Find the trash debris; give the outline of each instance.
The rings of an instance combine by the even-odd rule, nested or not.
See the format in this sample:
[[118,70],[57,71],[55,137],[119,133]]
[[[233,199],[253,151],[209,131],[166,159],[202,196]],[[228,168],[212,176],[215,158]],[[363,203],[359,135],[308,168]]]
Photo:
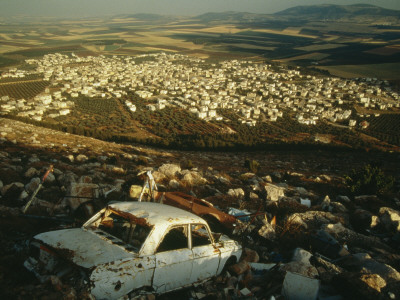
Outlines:
[[311,206],[311,200],[310,200],[306,198],[307,199],[300,198],[300,203],[303,205],[308,207],[309,209]]
[[[212,266],[203,255],[241,241],[244,247],[243,254],[215,265],[220,273],[193,284],[184,285],[181,281],[174,283],[174,277],[186,272],[166,272],[165,291],[169,284],[176,284],[176,290],[165,298],[186,299],[290,299],[293,291],[300,295],[296,285],[302,283],[312,290],[310,298],[315,296],[319,280],[318,300],[363,299],[397,299],[399,294],[400,233],[398,229],[399,195],[348,197],[341,187],[343,174],[335,173],[339,164],[328,169],[330,181],[318,173],[318,178],[303,168],[312,164],[313,158],[302,163],[287,164],[281,161],[278,171],[272,167],[262,168],[255,174],[245,174],[236,161],[240,161],[240,154],[228,154],[232,167],[219,169],[219,154],[183,154],[191,158],[204,155],[204,162],[216,162],[212,167],[180,169],[179,162],[188,158],[167,154],[164,158],[158,157],[157,150],[151,154],[142,152],[127,145],[121,146],[113,153],[102,144],[98,153],[93,153],[86,148],[75,145],[61,154],[60,158],[47,156],[46,151],[35,149],[35,155],[17,151],[17,144],[5,142],[0,153],[0,203],[2,254],[0,261],[0,278],[3,298],[46,298],[95,299],[90,293],[91,279],[101,281],[103,277],[114,284],[107,290],[112,292],[119,289],[123,295],[128,279],[120,274],[158,268],[155,258],[146,265],[138,262],[134,267],[111,262],[99,263],[92,277],[75,264],[71,267],[66,261],[75,260],[82,265],[98,259],[96,253],[107,252],[110,246],[114,251],[112,255],[98,255],[105,260],[114,260],[114,254],[139,257],[135,252],[140,246],[140,239],[130,241],[127,231],[132,221],[151,219],[143,211],[140,218],[129,220],[126,228],[118,223],[123,214],[105,216],[104,224],[113,224],[112,228],[96,228],[92,235],[102,232],[101,239],[107,242],[105,247],[97,247],[89,238],[82,239],[73,231],[93,214],[105,206],[116,207],[116,202],[122,200],[125,208],[133,203],[148,205],[171,202],[168,207],[179,206],[202,217],[212,226],[214,233],[207,233],[216,246],[209,250],[207,245],[199,245],[195,256],[189,246],[176,250],[180,254],[171,258],[182,258],[184,253],[193,253],[193,261],[200,260],[190,267],[190,275]],[[45,260],[49,270],[58,260],[44,249],[57,251],[68,259],[37,280],[22,268],[21,258],[26,259],[34,272],[39,260],[28,260],[27,255]],[[47,177],[25,214],[21,211],[41,182],[39,174],[52,163],[56,167]],[[160,294],[152,289],[124,293],[123,299],[154,299]],[[70,243],[57,245],[59,234],[50,235],[48,230],[70,229]],[[142,203],[138,202],[148,170],[154,179],[142,196]],[[27,239],[44,231],[28,250]],[[170,247],[179,243],[179,238],[174,238],[164,247]],[[201,236],[204,231],[189,227],[186,233],[197,232]],[[322,208],[322,201],[328,193],[331,200]],[[166,256],[171,251],[155,253],[154,257]],[[176,183],[176,191],[169,190],[169,182]],[[88,157],[78,162],[76,158],[80,153]],[[233,215],[227,214],[229,207],[238,211]],[[158,167],[164,159],[170,166]],[[231,236],[219,235],[219,229]],[[143,169],[143,178],[136,176]],[[45,237],[48,245],[39,242]],[[82,252],[90,244],[90,251]],[[230,189],[233,196],[227,196]],[[199,237],[199,244],[205,240]]]
[[294,273],[287,271],[283,284],[282,291],[282,295],[288,300],[317,300],[320,284],[318,279],[309,278],[299,274]]
[[228,214],[234,216],[239,220],[243,222],[248,222],[250,221],[250,217],[251,213],[249,211],[245,210],[241,210],[231,207],[229,207],[228,210]]
[[317,233],[311,236],[311,243],[313,250],[326,256],[330,258],[335,259],[341,256],[349,255],[350,254],[344,247],[339,244],[339,242],[328,233],[324,230],[318,230]]
[[26,212],[34,200],[36,195],[42,186],[46,179],[48,175],[52,172],[54,168],[53,165],[50,165],[50,166],[42,178],[41,182],[40,183],[37,187],[35,191],[32,194],[30,198],[23,209],[23,213],[27,213]]

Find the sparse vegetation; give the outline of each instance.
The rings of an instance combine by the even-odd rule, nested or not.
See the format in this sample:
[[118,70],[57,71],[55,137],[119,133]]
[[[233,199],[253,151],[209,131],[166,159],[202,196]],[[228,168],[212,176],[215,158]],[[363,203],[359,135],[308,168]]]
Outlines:
[[253,159],[254,160],[248,159],[246,159],[244,164],[245,168],[248,168],[251,172],[256,174],[258,171],[260,165],[259,162]]
[[382,194],[388,191],[392,188],[394,181],[393,177],[385,174],[378,166],[374,166],[370,164],[366,164],[361,170],[353,170],[350,174],[345,177],[345,182],[350,190],[354,195],[367,194]]

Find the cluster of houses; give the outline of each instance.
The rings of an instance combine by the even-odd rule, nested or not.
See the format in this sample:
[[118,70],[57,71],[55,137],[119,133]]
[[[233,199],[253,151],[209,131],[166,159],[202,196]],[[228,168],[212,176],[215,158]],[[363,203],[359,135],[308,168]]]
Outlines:
[[[92,98],[120,98],[132,90],[146,104],[145,108],[153,111],[162,109],[168,106],[176,106],[186,110],[207,121],[224,119],[217,113],[217,109],[230,109],[235,113],[239,122],[253,127],[260,122],[275,121],[287,114],[302,124],[315,125],[321,118],[333,122],[346,122],[349,127],[356,126],[355,115],[351,108],[357,105],[377,112],[399,106],[399,94],[391,89],[388,82],[370,78],[353,80],[328,77],[317,77],[303,74],[297,69],[290,69],[284,66],[276,66],[248,61],[232,60],[219,63],[208,63],[204,60],[177,54],[158,53],[135,56],[97,56],[79,57],[73,54],[68,56],[56,53],[46,55],[40,59],[28,59],[27,63],[35,66],[34,71],[21,71],[15,68],[3,73],[2,77],[22,77],[32,74],[39,74],[50,83],[45,92],[31,99],[12,99],[6,96],[1,98],[2,112],[16,110],[18,115],[31,117],[39,120],[45,115],[52,118],[68,114],[73,108],[73,99],[80,96]],[[125,102],[127,108],[133,113],[139,113],[132,99]]]

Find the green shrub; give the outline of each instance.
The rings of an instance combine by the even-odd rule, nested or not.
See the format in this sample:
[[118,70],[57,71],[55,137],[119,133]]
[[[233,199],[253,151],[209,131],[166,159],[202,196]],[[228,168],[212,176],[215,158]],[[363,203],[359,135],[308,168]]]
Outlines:
[[255,160],[251,160],[247,159],[246,158],[244,166],[249,169],[252,173],[257,173],[259,167],[259,163]]
[[368,164],[363,169],[359,170],[353,170],[349,175],[345,176],[345,182],[348,187],[353,194],[382,194],[390,190],[394,183],[394,177],[385,175],[383,171],[379,167]]
[[190,159],[185,161],[184,162],[182,167],[185,169],[190,169],[194,168],[194,164],[193,163]]

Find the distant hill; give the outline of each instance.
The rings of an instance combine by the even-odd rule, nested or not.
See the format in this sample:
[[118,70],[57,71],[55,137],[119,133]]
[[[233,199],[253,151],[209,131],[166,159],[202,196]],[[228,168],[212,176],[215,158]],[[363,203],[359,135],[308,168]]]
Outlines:
[[315,20],[329,20],[352,19],[364,19],[369,18],[380,19],[389,17],[392,19],[394,18],[400,20],[400,11],[387,9],[372,5],[363,4],[347,5],[333,5],[328,4],[324,5],[298,6],[287,9],[274,14],[276,16],[280,16],[298,18],[305,18]]
[[143,21],[155,21],[166,20],[171,19],[171,17],[162,15],[146,13],[140,13],[136,14],[122,14],[114,16],[114,17],[124,19],[130,19],[132,18]]
[[254,22],[262,20],[270,17],[270,15],[264,14],[258,14],[243,12],[237,12],[227,11],[229,12],[211,13],[207,13],[200,15],[194,18],[197,20],[204,23],[215,22],[215,21],[220,22],[238,23],[249,22]]
[[353,21],[386,22],[400,22],[400,11],[387,9],[372,5],[363,4],[347,5],[332,5],[328,4],[324,5],[297,6],[272,14],[260,14],[244,12],[232,12],[232,11],[216,13],[206,13],[193,18],[203,23],[218,22],[241,23],[253,23],[277,20],[282,20],[282,18],[293,20],[303,20],[312,21],[331,20],[335,21],[340,20]]

